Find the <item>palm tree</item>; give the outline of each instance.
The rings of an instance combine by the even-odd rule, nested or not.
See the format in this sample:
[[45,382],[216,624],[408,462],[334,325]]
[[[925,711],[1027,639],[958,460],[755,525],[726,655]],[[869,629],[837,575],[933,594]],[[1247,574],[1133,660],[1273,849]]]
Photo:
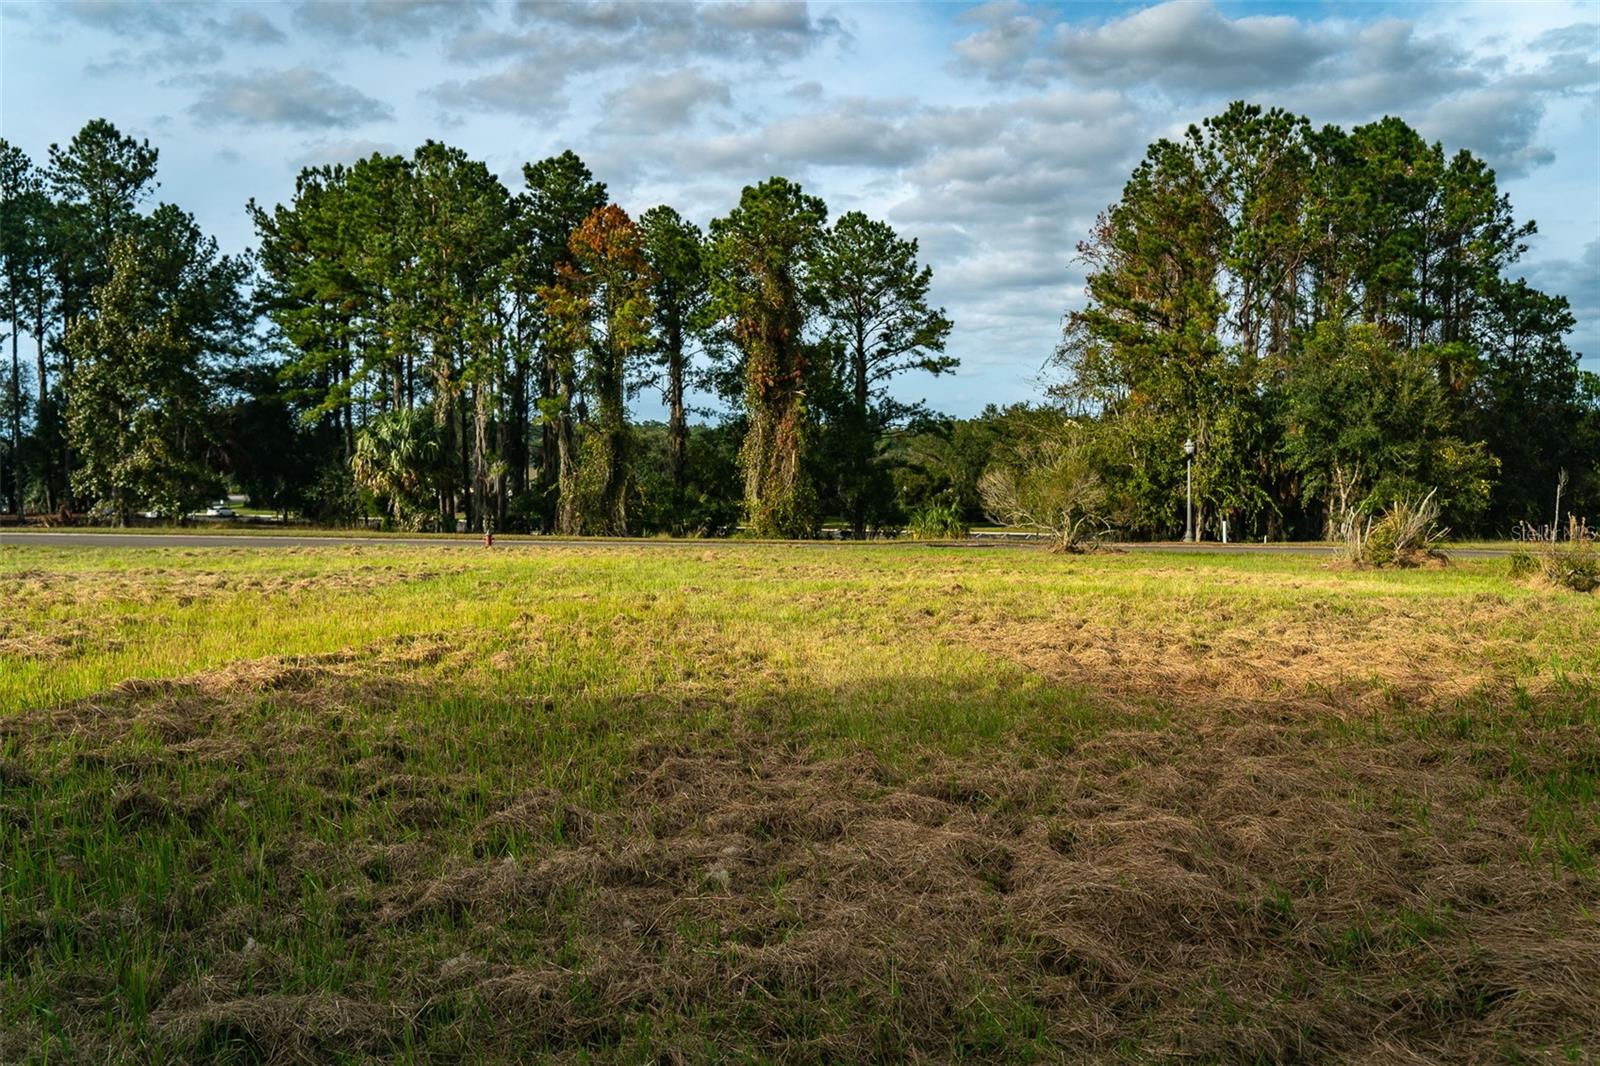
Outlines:
[[351,462],[353,475],[357,483],[387,501],[395,526],[418,529],[433,514],[430,497],[435,493],[443,453],[435,424],[422,412],[411,410],[394,410],[372,419],[358,433]]

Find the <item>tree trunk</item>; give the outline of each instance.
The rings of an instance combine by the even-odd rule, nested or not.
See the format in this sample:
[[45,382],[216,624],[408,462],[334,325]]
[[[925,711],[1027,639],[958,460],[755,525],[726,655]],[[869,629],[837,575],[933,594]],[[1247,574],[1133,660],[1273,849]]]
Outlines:
[[23,513],[23,487],[21,473],[20,428],[21,396],[20,379],[19,340],[20,324],[15,303],[13,298],[12,315],[11,358],[11,457],[13,490],[12,495],[13,511],[20,523]]
[[[57,496],[61,510],[68,513],[71,509],[73,500],[71,476],[73,464],[73,453],[68,434],[63,426],[59,434],[60,456],[61,466],[58,472]],[[61,374],[59,378],[59,390],[62,395],[61,412],[68,408],[67,397],[73,382],[73,362],[70,350],[66,344],[67,316],[63,314],[60,351],[61,357]],[[52,430],[56,429],[54,417],[52,419]],[[59,413],[52,407],[52,415]]]
[[494,529],[506,529],[508,509],[508,490],[511,480],[508,468],[512,463],[511,427],[512,423],[510,390],[503,367],[497,373],[496,406],[495,453],[502,459],[500,470],[493,479],[493,493],[495,504],[493,519]]
[[441,531],[454,532],[456,501],[454,479],[449,473],[454,464],[456,422],[451,399],[452,384],[447,362],[444,370],[438,366],[439,354],[435,344],[433,375],[433,414],[435,426],[440,434],[440,463],[441,481],[439,495],[439,518]]
[[674,489],[681,494],[686,484],[686,466],[687,432],[684,405],[684,365],[682,327],[674,320],[669,331],[669,418],[668,463]]
[[578,524],[576,451],[575,433],[571,413],[571,382],[564,374],[560,387],[560,405],[556,436],[558,471],[557,530],[564,535],[573,535],[579,532]]
[[512,370],[509,402],[505,420],[505,454],[509,462],[511,482],[511,494],[520,496],[527,488],[529,461],[529,409],[527,353],[524,343],[524,327],[519,309],[512,358]]
[[491,498],[487,461],[489,413],[488,402],[488,391],[479,384],[474,386],[474,424],[473,461],[474,469],[473,494],[475,505],[476,529],[486,532],[490,530],[490,515],[488,510]]
[[542,530],[548,532],[559,527],[560,485],[565,453],[562,438],[568,403],[562,392],[554,354],[547,350],[541,352],[540,383],[539,398],[543,400],[556,399],[561,406],[554,420],[548,417],[542,418],[538,486],[541,496],[541,516]]
[[595,419],[587,431],[597,437],[597,452],[604,464],[602,488],[599,501],[599,528],[589,530],[613,536],[628,536],[626,501],[628,458],[628,435],[624,397],[624,381],[625,351],[606,350],[601,357],[604,363],[596,368],[595,394],[596,400]]
[[816,522],[815,495],[804,467],[806,425],[801,392],[807,369],[805,353],[796,340],[798,315],[790,308],[775,314],[763,314],[748,332],[746,373],[749,426],[740,455],[745,481],[745,507],[747,520],[756,536],[795,538],[814,535]]
[[[43,455],[47,454],[50,421],[48,417],[48,382],[45,349],[45,329],[42,293],[37,293],[38,299],[35,305],[36,383],[37,392],[35,433],[41,444],[38,454]],[[55,505],[55,493],[51,482],[48,459],[46,460],[41,475],[45,498],[44,502],[46,514],[52,512]]]
[[851,504],[852,538],[859,541],[866,537],[866,521],[867,469],[871,459],[867,412],[869,389],[866,338],[858,320],[852,363],[854,394],[854,414],[856,421],[855,468],[850,474],[858,480]]
[[515,359],[505,421],[505,440],[506,454],[509,461],[512,493],[519,495],[526,489],[529,460],[528,452],[527,375],[524,362],[520,357]]
[[[460,424],[460,482],[464,497],[460,504],[467,530],[473,529],[477,502],[473,486],[470,461],[472,441],[469,431],[468,400],[465,387],[462,389],[456,406]],[[452,515],[451,533],[455,531]]]
[[353,457],[354,450],[353,433],[353,410],[354,400],[351,396],[349,387],[351,362],[348,352],[348,341],[346,341],[346,355],[340,360],[339,367],[341,391],[344,398],[340,419],[342,426],[344,457],[347,467]]

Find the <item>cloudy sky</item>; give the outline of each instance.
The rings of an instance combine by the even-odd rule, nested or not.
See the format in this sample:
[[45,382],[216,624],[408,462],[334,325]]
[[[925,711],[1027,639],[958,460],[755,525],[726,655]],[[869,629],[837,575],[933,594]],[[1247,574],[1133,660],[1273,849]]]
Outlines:
[[834,213],[861,208],[917,238],[935,271],[934,295],[957,323],[949,350],[963,361],[955,378],[906,383],[901,392],[957,414],[1032,395],[1066,310],[1082,302],[1074,246],[1152,139],[1177,132],[1239,97],[1347,125],[1396,113],[1451,149],[1467,147],[1492,162],[1520,217],[1537,219],[1540,231],[1520,269],[1534,282],[1570,297],[1581,324],[1572,344],[1600,371],[1600,9],[1593,3],[1018,4],[558,4],[471,0],[320,0],[223,4],[2,1],[0,17],[0,132],[39,160],[90,118],[103,116],[161,148],[161,195],[186,207],[231,251],[251,244],[244,202],[286,200],[298,168],[444,139],[487,161],[515,191],[522,163],[573,147],[631,212],[667,201],[702,223],[730,207],[745,184],[784,173],[825,197]]

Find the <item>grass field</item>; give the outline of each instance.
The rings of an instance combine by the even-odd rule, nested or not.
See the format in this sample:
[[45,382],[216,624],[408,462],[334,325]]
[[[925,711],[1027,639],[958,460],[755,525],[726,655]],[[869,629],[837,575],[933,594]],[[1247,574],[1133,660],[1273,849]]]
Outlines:
[[1047,554],[920,547],[454,550],[373,545],[270,550],[0,549],[0,1061],[703,1060],[1593,1061],[1600,1046],[1600,598],[1511,583],[1501,559],[1407,573],[1347,571],[1328,558]]

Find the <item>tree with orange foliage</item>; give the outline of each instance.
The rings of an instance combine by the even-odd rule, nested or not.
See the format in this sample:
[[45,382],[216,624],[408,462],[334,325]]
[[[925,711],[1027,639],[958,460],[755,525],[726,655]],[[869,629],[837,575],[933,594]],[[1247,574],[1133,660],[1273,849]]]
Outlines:
[[651,287],[655,279],[646,258],[642,233],[627,213],[614,203],[595,209],[572,234],[568,244],[573,260],[560,266],[556,283],[541,290],[552,326],[550,340],[566,357],[575,361],[581,386],[593,404],[593,418],[584,429],[577,455],[561,456],[558,525],[561,532],[623,536],[629,534],[628,505],[632,482],[630,444],[624,395],[629,363],[649,345],[651,314]]

